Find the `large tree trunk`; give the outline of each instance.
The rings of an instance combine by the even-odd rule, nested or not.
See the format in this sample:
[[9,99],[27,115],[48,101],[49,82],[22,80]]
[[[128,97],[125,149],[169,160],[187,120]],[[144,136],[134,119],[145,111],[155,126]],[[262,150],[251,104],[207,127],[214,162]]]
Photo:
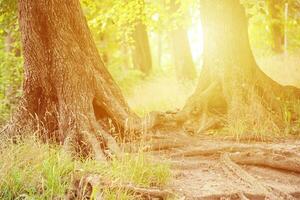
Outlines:
[[[204,64],[195,93],[189,98],[184,108],[174,116],[178,123],[184,123],[196,128],[199,132],[205,128],[211,128],[215,125],[224,125],[215,123],[216,116],[223,116],[219,119],[227,119],[232,116],[245,115],[249,115],[249,127],[262,122],[261,120],[269,121],[268,125],[278,128],[283,128],[282,105],[297,98],[299,100],[300,93],[298,89],[288,86],[284,87],[275,82],[262,72],[256,63],[249,44],[247,25],[247,20],[244,9],[240,4],[239,0],[224,0],[220,1],[214,0],[201,0],[201,12],[204,34]],[[247,110],[250,105],[252,109]],[[200,124],[198,119],[202,119]],[[252,113],[247,112],[250,110]]]
[[267,2],[269,15],[270,17],[270,26],[272,37],[272,47],[274,52],[277,53],[283,53],[284,49],[284,33],[283,14],[283,6],[284,4],[282,0],[268,0]]
[[[180,26],[175,29],[170,32],[170,37],[172,46],[172,50],[173,58],[176,70],[177,79],[181,81],[190,80],[194,80],[196,77],[196,69],[193,60],[190,46],[187,31],[183,25],[178,25]],[[180,5],[177,3],[173,1],[171,1],[171,13],[173,14],[177,12]]]
[[19,0],[19,19],[24,55],[25,79],[23,88],[24,92],[20,107],[13,117],[10,127],[10,133],[22,132],[25,127],[33,128],[38,131],[45,140],[50,139],[70,147],[85,156],[92,155],[99,159],[103,158],[103,150],[108,149],[114,152],[119,151],[114,138],[108,133],[113,127],[108,125],[114,125],[115,134],[119,134],[119,130],[124,130],[126,125],[138,119],[130,110],[122,95],[120,90],[105,67],[100,58],[78,0],[61,1],[57,0],[41,0],[37,1],[27,0]]
[[133,55],[133,63],[135,68],[140,70],[148,76],[152,69],[152,58],[151,53],[148,36],[146,28],[146,25],[141,22],[138,22],[135,27],[135,29],[133,35],[134,42]]

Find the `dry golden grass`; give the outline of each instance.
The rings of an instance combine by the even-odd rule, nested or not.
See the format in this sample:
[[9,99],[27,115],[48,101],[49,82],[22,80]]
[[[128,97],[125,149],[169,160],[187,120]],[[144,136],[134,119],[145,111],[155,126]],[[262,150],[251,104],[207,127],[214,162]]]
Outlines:
[[159,77],[146,81],[139,85],[135,87],[132,95],[127,98],[128,102],[132,109],[140,115],[144,115],[152,111],[160,111],[164,112],[164,111],[180,109],[184,106],[186,100],[194,91],[193,87],[194,83],[187,83],[184,85],[178,82],[174,76],[172,77]]

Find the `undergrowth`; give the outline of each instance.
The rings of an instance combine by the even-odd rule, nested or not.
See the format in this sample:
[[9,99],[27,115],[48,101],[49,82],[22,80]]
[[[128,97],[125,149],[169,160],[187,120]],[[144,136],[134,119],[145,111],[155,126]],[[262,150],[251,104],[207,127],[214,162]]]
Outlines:
[[[6,142],[1,144],[0,153],[0,199],[6,200],[19,199],[63,199],[67,191],[73,182],[75,177],[91,174],[98,174],[102,178],[111,181],[116,184],[127,183],[131,183],[135,185],[145,187],[154,186],[161,187],[166,184],[170,176],[169,166],[162,164],[155,165],[151,163],[147,157],[141,153],[134,155],[126,155],[122,157],[106,163],[98,162],[94,160],[75,160],[60,147],[50,145],[39,142],[37,139],[32,137],[23,140],[16,143]],[[111,191],[105,188],[102,192],[106,199],[117,199],[124,200],[137,198],[122,189]]]
[[181,83],[176,80],[175,76],[168,76],[170,77],[162,76],[155,76],[143,81],[140,85],[135,86],[132,91],[131,95],[127,96],[127,100],[132,109],[139,115],[143,116],[153,111],[159,111],[164,112],[172,110],[180,110],[184,105],[188,97],[193,93],[195,84],[193,81],[189,82]]
[[[273,112],[268,110],[254,97],[250,97],[250,101],[233,105],[226,116],[224,116],[223,122],[225,127],[219,131],[218,134],[225,135],[233,136],[237,140],[246,139],[258,141],[270,140],[274,139],[294,137],[300,137],[300,101],[286,102],[281,102],[280,108],[282,112],[276,114]],[[248,94],[253,96],[251,92]]]

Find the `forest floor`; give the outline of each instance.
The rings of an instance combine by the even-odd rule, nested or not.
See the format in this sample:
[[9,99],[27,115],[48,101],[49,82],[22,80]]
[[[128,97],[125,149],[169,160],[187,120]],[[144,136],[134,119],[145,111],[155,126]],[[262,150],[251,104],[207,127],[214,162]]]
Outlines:
[[[23,198],[24,194],[33,195],[39,199],[53,199],[53,195],[64,195],[65,191],[69,190],[68,185],[79,172],[85,176],[94,175],[110,180],[117,186],[130,183],[129,188],[112,189],[108,200],[123,199],[137,199],[127,195],[127,190],[134,190],[138,189],[141,193],[150,191],[149,187],[154,187],[153,192],[161,191],[165,194],[173,194],[170,199],[182,200],[205,199],[209,200],[230,199],[253,200],[268,199],[272,200],[283,199],[300,199],[300,139],[290,138],[278,139],[269,134],[265,141],[237,141],[234,135],[230,137],[219,134],[210,135],[206,133],[191,135],[182,131],[166,129],[150,132],[146,131],[138,141],[124,145],[125,151],[131,153],[129,157],[113,160],[109,163],[97,165],[92,161],[81,162],[72,160],[63,150],[29,139],[20,144],[8,145],[0,144],[0,179],[6,181],[0,181],[0,199],[16,199],[12,197]],[[187,99],[193,92],[194,84],[188,84],[183,86],[177,82],[174,76],[163,76],[143,81],[133,89],[131,95],[126,97],[132,109],[137,113],[142,116],[152,111],[158,111],[162,112],[181,109],[184,105]],[[286,57],[269,57],[259,60],[259,65],[264,66],[263,70],[275,80],[282,84],[300,86],[300,61],[299,56],[292,56]],[[40,197],[39,189],[41,183],[46,184],[44,198]],[[132,189],[132,185],[139,187]],[[124,195],[122,199],[119,194]]]
[[[180,133],[156,133],[151,139],[147,136],[142,143],[138,143],[138,149],[143,149],[155,162],[166,163],[170,166],[172,173],[172,178],[166,188],[174,194],[176,198],[182,200],[205,199],[213,200],[224,199],[300,199],[300,140],[281,140],[270,142],[237,142],[233,140],[218,137],[206,136],[191,136]],[[293,171],[287,170],[288,169],[293,169]]]
[[[166,188],[174,193],[177,199],[183,200],[196,199],[207,199],[211,200],[218,199],[276,199],[300,199],[300,139],[271,139],[267,142],[251,141],[238,141],[220,136],[203,135],[193,136],[180,132],[157,132],[151,137],[146,135],[133,149],[146,151],[148,156],[152,158],[155,162],[166,163],[170,166],[172,173],[172,179]],[[128,98],[131,107],[138,113],[147,113],[153,110],[165,111],[174,108],[180,109],[190,94],[192,93],[193,87],[182,87],[177,83],[175,78],[165,77],[166,78],[153,80],[138,87],[134,95]],[[294,55],[282,56],[265,57],[257,60],[259,64],[268,75],[281,84],[288,85],[300,86],[299,57]]]

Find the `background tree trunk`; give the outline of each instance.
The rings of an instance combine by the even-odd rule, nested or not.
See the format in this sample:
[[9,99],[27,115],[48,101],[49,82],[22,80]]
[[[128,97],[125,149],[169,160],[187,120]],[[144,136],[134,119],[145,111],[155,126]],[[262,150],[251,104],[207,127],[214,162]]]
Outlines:
[[[187,31],[183,25],[179,25],[176,29],[171,31],[170,34],[171,41],[172,47],[173,58],[176,70],[177,79],[182,81],[187,80],[192,80],[196,78],[196,69],[193,60],[190,46]],[[179,8],[180,4],[175,2],[176,1],[171,1],[170,4],[170,13],[173,14],[177,12]]]
[[176,69],[177,80],[183,81],[186,80],[194,80],[196,77],[196,69],[193,60],[189,42],[188,37],[186,30],[182,27],[179,28],[171,32],[172,48],[173,58]]
[[270,27],[272,36],[273,46],[273,51],[276,53],[283,53],[284,49],[284,23],[283,25],[284,16],[283,18],[284,2],[281,0],[268,0],[267,2],[269,15],[270,17]]
[[134,42],[133,55],[133,60],[134,68],[135,68],[140,70],[148,76],[152,69],[152,58],[151,53],[148,36],[146,28],[146,25],[139,21],[135,27],[135,29],[133,35]]
[[16,40],[13,36],[14,35],[10,32],[7,32],[5,36],[5,40],[4,44],[5,42],[4,48],[5,52],[9,53],[13,53],[16,57],[19,57],[21,54],[21,52],[19,48],[14,46],[16,45],[14,44]]
[[[229,116],[237,114],[237,111],[247,113],[245,107],[251,104],[256,104],[255,111],[252,117],[255,118],[260,112],[263,120],[270,117],[271,123],[281,128],[283,123],[282,114],[282,104],[300,97],[299,89],[292,87],[282,86],[272,80],[260,70],[256,63],[250,47],[248,35],[247,20],[244,9],[238,0],[222,0],[224,1],[201,0],[201,13],[204,35],[204,64],[195,93],[189,98],[184,108],[176,116],[177,122],[182,123],[191,122],[199,131],[199,119],[206,121],[213,121],[207,119],[214,119],[221,115]],[[207,126],[217,125],[213,123]],[[257,121],[252,123],[261,123]]]
[[162,40],[163,36],[161,30],[158,34],[158,39],[157,46],[158,44],[157,51],[157,66],[160,68],[162,68],[162,54],[163,50],[162,52],[163,47]]
[[110,128],[107,124],[113,124],[116,128],[115,134],[119,134],[118,130],[124,130],[125,125],[139,119],[131,111],[124,99],[119,88],[114,81],[102,62],[93,40],[78,0],[61,1],[57,0],[41,0],[37,1],[27,0],[19,0],[19,19],[24,55],[25,79],[23,89],[23,99],[19,108],[13,117],[10,132],[14,133],[24,130],[25,125],[39,131],[45,140],[53,140],[69,147],[83,155],[91,154],[102,160],[104,149],[109,149],[116,153],[118,148],[113,137],[107,133]]
[[4,47],[5,51],[5,52],[10,53],[12,52],[13,48],[13,43],[12,45],[13,41],[13,38],[12,38],[10,33],[7,33],[5,36],[5,49]]

